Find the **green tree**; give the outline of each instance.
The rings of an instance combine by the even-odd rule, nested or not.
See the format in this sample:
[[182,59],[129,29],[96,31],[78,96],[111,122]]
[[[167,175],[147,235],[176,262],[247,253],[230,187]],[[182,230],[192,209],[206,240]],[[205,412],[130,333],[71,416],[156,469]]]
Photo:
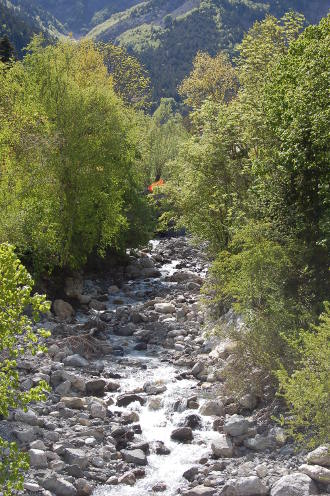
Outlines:
[[[17,367],[17,359],[28,354],[34,354],[38,351],[45,351],[45,347],[41,343],[40,339],[44,338],[49,334],[40,328],[36,327],[40,312],[46,312],[49,308],[49,304],[45,301],[45,297],[37,294],[32,295],[33,280],[15,254],[13,247],[7,244],[0,244],[0,251],[0,377],[0,415],[6,417],[11,409],[20,408],[25,408],[29,402],[44,399],[44,391],[48,390],[47,384],[43,381],[27,391],[20,391],[20,379]],[[17,490],[22,489],[23,473],[28,467],[28,460],[27,456],[19,452],[15,443],[10,443],[0,437],[0,483],[5,496],[15,494]],[[30,308],[32,317],[27,316],[26,308]]]
[[324,311],[320,317],[318,325],[314,325],[311,330],[302,333],[299,342],[295,343],[299,357],[296,371],[290,375],[283,367],[278,373],[280,384],[280,393],[284,398],[290,410],[288,419],[286,421],[289,433],[300,443],[306,445],[310,448],[314,448],[325,441],[329,441],[330,422],[328,413],[330,406],[330,303],[326,302]]
[[109,73],[111,75],[115,92],[123,99],[125,103],[137,109],[145,109],[150,106],[151,90],[151,86],[150,79],[146,71],[139,61],[134,57],[128,54],[125,48],[108,43],[98,45]]
[[[126,234],[137,220],[134,216],[146,211],[146,200],[136,193],[143,188],[141,175],[137,170],[139,136],[135,110],[126,108],[121,99],[116,95],[101,54],[89,40],[76,43],[65,41],[44,47],[41,39],[35,38],[29,48],[30,52],[21,63],[17,63],[9,70],[1,72],[2,84],[0,90],[0,118],[1,122],[0,139],[1,163],[0,204],[4,214],[0,221],[0,240],[12,242],[33,263],[35,271],[56,266],[79,267],[93,251],[103,255],[107,248],[125,249]],[[141,228],[136,234],[134,243],[144,242],[149,234],[150,225],[141,223]]]

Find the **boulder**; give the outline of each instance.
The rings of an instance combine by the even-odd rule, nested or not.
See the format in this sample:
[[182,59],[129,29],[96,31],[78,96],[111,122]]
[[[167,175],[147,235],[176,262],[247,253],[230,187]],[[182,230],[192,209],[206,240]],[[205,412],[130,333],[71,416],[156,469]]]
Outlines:
[[75,482],[75,486],[77,490],[77,496],[90,496],[92,493],[94,488],[93,487],[86,479],[80,478]]
[[130,322],[125,325],[117,326],[114,329],[114,333],[119,336],[128,337],[133,335],[136,329],[136,327],[134,323],[132,322]]
[[156,303],[154,309],[155,307],[155,311],[162,314],[170,314],[175,313],[176,309],[174,305],[170,303],[164,302],[162,303]]
[[212,487],[208,487],[201,485],[188,490],[189,491],[183,492],[184,496],[212,496],[216,493],[216,489]]
[[221,496],[265,496],[269,494],[269,489],[258,477],[254,476],[248,477],[242,477],[237,479],[233,479],[227,480],[225,485],[221,492]]
[[15,414],[15,419],[17,422],[21,422],[32,426],[36,426],[38,423],[38,418],[34,411],[30,409],[29,408],[26,412],[22,410],[18,410]]
[[328,468],[320,466],[321,465],[310,465],[304,464],[298,469],[302,472],[307,475],[312,479],[318,482],[325,484],[330,484],[330,471]]
[[310,477],[305,474],[299,473],[292,473],[292,474],[281,477],[274,485],[271,490],[270,496],[308,496],[317,495],[318,491],[316,485]]
[[126,407],[130,404],[137,401],[138,402],[142,405],[145,403],[145,399],[140,396],[136,394],[132,393],[133,394],[128,393],[126,394],[125,394],[118,396],[116,404],[120,407]]
[[183,442],[191,441],[193,439],[193,435],[192,430],[190,427],[180,427],[172,431],[171,435],[171,439],[178,441]]
[[199,429],[202,427],[202,421],[200,416],[195,414],[189,414],[184,420],[184,424],[182,424],[186,427],[190,427],[192,430]]
[[135,465],[142,466],[148,465],[147,464],[147,458],[144,452],[140,449],[136,449],[132,450],[122,450],[121,453],[123,457],[123,458],[127,463],[131,463]]
[[77,496],[77,491],[75,487],[69,482],[56,474],[51,474],[50,476],[46,476],[41,482],[41,486],[46,489],[50,491],[57,496]]
[[65,448],[64,453],[64,461],[69,465],[76,465],[83,470],[88,466],[89,462],[85,452],[84,451],[80,449],[70,448]]
[[31,467],[38,468],[47,468],[48,464],[47,461],[47,457],[45,451],[38,449],[30,449],[28,452]]
[[58,319],[62,321],[71,320],[75,313],[75,312],[72,306],[67,302],[61,299],[56,299],[53,304],[53,308],[55,315]]
[[263,451],[267,449],[273,448],[276,446],[276,442],[274,438],[271,436],[262,436],[258,434],[253,438],[249,438],[244,441],[244,445],[248,448],[255,451]]
[[85,405],[86,404],[84,399],[79,397],[62,397],[61,399],[61,403],[65,403],[64,404],[67,408],[80,410],[83,409],[84,409]]
[[64,365],[74,367],[80,368],[84,368],[89,366],[89,362],[79,354],[73,354],[75,355],[70,355],[65,358],[63,362],[64,362]]
[[330,467],[330,446],[325,445],[317,448],[313,451],[308,454],[306,460],[308,464],[314,464],[323,466],[328,467]]
[[200,408],[200,413],[205,416],[223,416],[225,412],[224,409],[223,403],[221,401],[213,400],[209,400],[204,403]]
[[233,445],[231,440],[230,437],[224,434],[219,434],[218,438],[214,441],[212,442],[211,447],[213,453],[217,458],[224,457],[232,457],[233,455]]
[[244,434],[248,431],[250,423],[245,417],[235,414],[226,419],[226,420],[223,427],[224,432],[234,437],[243,435]]
[[105,380],[100,378],[98,379],[92,379],[86,382],[85,386],[87,395],[96,395],[96,396],[100,395],[104,396],[105,388],[107,384]]
[[90,413],[93,418],[105,419],[107,415],[107,408],[103,405],[101,403],[95,402],[91,404],[90,409]]
[[133,472],[128,472],[119,477],[118,480],[118,484],[123,484],[127,485],[132,486],[136,483],[136,478]]

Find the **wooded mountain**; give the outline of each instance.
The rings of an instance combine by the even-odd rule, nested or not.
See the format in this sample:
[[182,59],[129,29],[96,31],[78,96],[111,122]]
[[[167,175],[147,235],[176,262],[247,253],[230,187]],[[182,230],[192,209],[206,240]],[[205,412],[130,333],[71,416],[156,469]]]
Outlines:
[[[71,31],[77,38],[87,34],[97,41],[111,41],[127,48],[129,52],[137,56],[149,71],[154,87],[154,100],[158,101],[162,97],[177,96],[177,86],[191,69],[192,61],[198,50],[206,51],[213,55],[221,49],[233,55],[235,51],[235,45],[241,41],[244,32],[248,30],[255,21],[263,19],[267,13],[279,17],[292,8],[305,15],[308,23],[314,23],[327,13],[330,7],[330,0],[271,0],[265,1],[239,0],[96,0],[92,2],[88,0],[75,0],[71,2],[64,0],[11,0],[11,4],[20,8],[20,15],[35,20],[34,24],[54,34],[60,32],[65,34]],[[4,28],[0,25],[0,36]]]

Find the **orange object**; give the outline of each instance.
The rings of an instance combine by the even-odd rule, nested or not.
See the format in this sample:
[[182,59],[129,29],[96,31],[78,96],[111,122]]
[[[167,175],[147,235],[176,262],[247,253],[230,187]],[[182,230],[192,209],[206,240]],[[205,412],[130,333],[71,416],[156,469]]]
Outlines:
[[163,179],[159,179],[161,180],[155,182],[148,186],[148,190],[149,192],[153,192],[153,189],[156,187],[160,187],[164,185],[165,183]]

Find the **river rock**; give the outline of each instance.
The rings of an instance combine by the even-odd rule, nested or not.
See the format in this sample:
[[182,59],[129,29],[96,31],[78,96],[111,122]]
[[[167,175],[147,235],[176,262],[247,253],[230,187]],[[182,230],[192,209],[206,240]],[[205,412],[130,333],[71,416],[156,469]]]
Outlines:
[[211,487],[208,487],[201,485],[188,490],[189,491],[183,492],[184,496],[212,496],[216,493],[216,489]]
[[213,454],[217,457],[232,457],[233,455],[233,445],[231,440],[230,437],[224,434],[219,434],[218,438],[214,441],[212,442],[211,447]]
[[72,306],[67,302],[61,299],[58,299],[54,301],[53,305],[53,309],[55,314],[58,319],[62,321],[71,320],[75,313],[75,312]]
[[103,379],[91,379],[85,383],[86,393],[90,395],[104,395],[105,388],[107,384],[105,380]]
[[204,403],[200,408],[200,413],[205,416],[223,416],[225,412],[224,409],[223,403],[220,401],[213,400],[209,400]]
[[172,439],[177,441],[184,442],[190,441],[193,439],[193,435],[192,430],[190,427],[180,427],[172,431],[171,436]]
[[159,482],[155,484],[152,488],[153,491],[156,492],[162,492],[166,491],[167,487],[165,483],[163,482]]
[[199,429],[202,427],[202,420],[200,416],[195,414],[189,414],[184,420],[184,424],[182,424],[186,427],[190,427],[192,430]]
[[84,368],[89,366],[89,362],[79,354],[74,354],[66,357],[63,361],[64,365],[72,367],[83,368]]
[[46,453],[43,451],[39,449],[30,449],[28,452],[30,463],[31,466],[35,468],[47,468],[48,465]]
[[328,468],[320,466],[321,465],[310,465],[304,464],[298,469],[302,472],[310,477],[314,480],[321,483],[326,484],[330,484],[330,471]]
[[250,423],[249,422],[246,418],[240,415],[235,414],[226,419],[226,420],[223,427],[224,432],[234,437],[243,435],[244,434],[248,431]]
[[41,486],[55,494],[57,496],[77,496],[77,491],[75,487],[69,482],[56,474],[51,474],[50,476],[46,476],[41,482]]
[[118,478],[118,484],[123,484],[133,486],[136,482],[136,478],[133,472],[128,472]]
[[323,466],[328,467],[330,467],[330,446],[325,445],[317,448],[313,451],[308,454],[306,459],[308,464],[314,464]]
[[170,303],[165,302],[163,303],[156,303],[154,307],[156,312],[163,314],[170,314],[175,313],[175,311],[176,309],[174,305]]
[[79,397],[72,397],[68,396],[70,397],[62,397],[61,399],[61,403],[62,403],[67,407],[71,409],[75,409],[80,410],[85,408],[86,403],[84,399]]
[[88,466],[89,462],[85,452],[84,451],[80,449],[70,448],[65,448],[64,453],[64,460],[67,464],[72,465],[76,465],[83,470]]
[[253,438],[249,438],[244,441],[244,445],[248,448],[255,451],[263,451],[267,449],[274,448],[276,444],[276,443],[275,439],[271,436],[262,436],[258,434]]
[[197,474],[198,474],[199,470],[200,469],[196,466],[194,466],[185,471],[182,476],[187,480],[190,482],[192,482]]
[[269,494],[269,489],[258,477],[254,476],[248,477],[243,477],[236,479],[231,479],[227,481],[225,485],[220,494],[222,496],[265,496]]
[[143,466],[147,465],[147,458],[144,452],[140,449],[136,449],[132,450],[122,450],[121,453],[124,459],[127,463],[131,463],[139,466]]
[[154,444],[154,448],[153,448],[156,454],[161,455],[168,455],[171,453],[170,449],[165,446],[164,442],[160,441],[156,441]]
[[318,493],[317,487],[311,478],[305,474],[299,473],[292,473],[292,474],[284,476],[278,480],[272,488],[269,496],[306,496],[317,495]]
[[95,402],[91,404],[90,409],[90,413],[93,418],[104,419],[106,418],[107,414],[107,408],[102,404],[98,402]]
[[125,325],[115,327],[114,329],[114,333],[119,336],[121,336],[128,337],[133,335],[136,329],[136,327],[134,323],[132,322],[130,322]]
[[75,486],[77,490],[77,496],[89,496],[92,494],[93,490],[94,489],[92,484],[85,479],[81,478],[80,478],[75,482]]
[[118,396],[116,403],[118,407],[126,407],[130,404],[137,401],[138,402],[142,405],[145,403],[145,399],[140,396],[136,394],[132,393],[133,394],[131,394],[129,393]]
[[27,427],[29,428],[24,428],[20,430],[14,430],[13,433],[16,437],[21,443],[30,443],[35,440],[37,436],[36,435],[35,429],[32,427]]
[[18,410],[15,414],[15,419],[17,422],[21,422],[32,426],[36,426],[38,423],[38,418],[36,414],[33,410],[29,409],[25,412],[22,410]]

